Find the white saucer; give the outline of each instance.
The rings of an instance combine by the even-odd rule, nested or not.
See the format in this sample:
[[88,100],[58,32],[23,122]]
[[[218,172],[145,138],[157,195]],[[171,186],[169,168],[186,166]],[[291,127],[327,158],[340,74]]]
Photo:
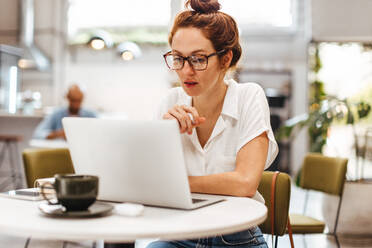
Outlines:
[[65,208],[61,205],[49,205],[48,203],[44,202],[39,205],[39,210],[43,213],[48,216],[55,217],[87,217],[102,216],[107,214],[112,211],[113,207],[112,205],[105,203],[100,202],[96,202],[90,206],[87,210],[81,211],[65,211]]

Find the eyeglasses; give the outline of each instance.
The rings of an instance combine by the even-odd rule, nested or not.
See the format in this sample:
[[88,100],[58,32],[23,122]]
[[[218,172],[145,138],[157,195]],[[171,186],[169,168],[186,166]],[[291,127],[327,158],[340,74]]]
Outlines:
[[186,60],[187,60],[190,66],[195,70],[199,71],[206,70],[208,65],[208,58],[222,53],[226,50],[222,50],[208,55],[204,55],[200,54],[192,55],[185,57],[180,55],[174,54],[171,53],[171,51],[163,55],[164,58],[167,65],[169,69],[175,70],[179,70],[183,68],[185,61]]

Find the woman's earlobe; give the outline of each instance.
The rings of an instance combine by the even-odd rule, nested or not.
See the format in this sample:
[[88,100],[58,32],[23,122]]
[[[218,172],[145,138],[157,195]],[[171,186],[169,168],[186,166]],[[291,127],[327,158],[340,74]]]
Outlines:
[[224,69],[228,69],[230,66],[232,59],[232,52],[231,50],[223,56],[222,59],[221,67]]

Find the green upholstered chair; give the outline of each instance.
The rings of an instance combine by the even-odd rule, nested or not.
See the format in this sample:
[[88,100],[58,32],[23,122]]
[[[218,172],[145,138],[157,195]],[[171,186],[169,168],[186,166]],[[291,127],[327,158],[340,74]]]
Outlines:
[[[281,172],[277,177],[276,182],[275,196],[274,223],[275,247],[277,247],[278,240],[278,236],[282,236],[286,234],[286,230],[288,218],[290,198],[291,186],[291,181],[289,175]],[[268,209],[268,216],[264,223],[259,226],[261,230],[264,234],[271,234],[271,218],[272,218],[270,210],[271,208],[271,194],[272,178],[275,172],[265,171],[262,176],[262,178],[259,185],[258,190],[265,199],[265,204]]]
[[59,174],[74,173],[74,169],[68,148],[58,148],[54,149],[46,148],[41,149],[26,149],[22,152],[25,172],[28,187],[34,187],[34,183],[36,179],[41,178],[53,177],[55,174]]
[[[290,214],[290,220],[293,233],[301,234],[318,233],[324,233],[325,223],[322,221],[305,215],[308,198],[308,190],[315,190],[330,194],[339,196],[339,202],[336,217],[334,229],[331,234],[336,234],[337,227],[339,214],[342,200],[342,194],[347,168],[348,159],[335,157],[328,157],[318,153],[310,153],[305,156],[301,170],[300,181],[300,187],[307,190],[306,193],[303,214]],[[337,236],[335,235],[337,244],[339,247]]]

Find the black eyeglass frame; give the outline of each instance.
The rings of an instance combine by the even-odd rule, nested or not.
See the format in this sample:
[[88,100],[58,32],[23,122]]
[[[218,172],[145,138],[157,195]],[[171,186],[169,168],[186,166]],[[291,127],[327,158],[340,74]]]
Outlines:
[[[172,54],[172,51],[170,51],[164,54],[163,55],[165,62],[168,68],[172,70],[181,70],[184,66],[186,60],[187,60],[189,64],[194,70],[198,71],[202,71],[207,69],[208,67],[208,62],[210,57],[221,54],[225,52],[225,49],[212,53],[208,55],[200,54],[198,54],[198,56],[202,56],[206,58],[206,64],[204,69],[198,69],[194,68],[193,64],[190,62],[190,58],[197,55],[183,56],[175,54]],[[182,66],[178,69],[173,69],[168,65],[167,60],[167,56],[169,56],[170,55],[175,55],[181,58],[182,58]]]

